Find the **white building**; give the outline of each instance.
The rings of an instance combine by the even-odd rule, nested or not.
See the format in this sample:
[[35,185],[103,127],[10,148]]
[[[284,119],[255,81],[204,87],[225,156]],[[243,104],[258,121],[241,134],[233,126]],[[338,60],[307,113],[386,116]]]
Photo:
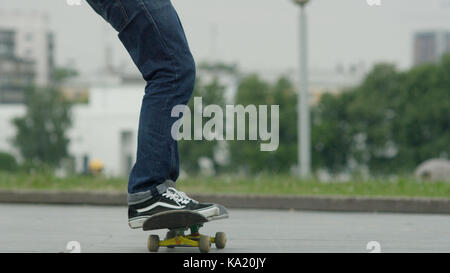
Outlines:
[[[127,176],[135,160],[137,145],[137,133],[140,109],[145,85],[135,84],[136,85],[117,86],[113,87],[109,86],[91,88],[90,93],[89,103],[84,105],[77,105],[72,109],[73,125],[68,134],[70,140],[69,153],[74,159],[76,172],[83,172],[91,160],[100,160],[104,165],[104,173],[113,176]],[[24,105],[0,105],[0,151],[6,151],[18,155],[11,142],[16,132],[11,120],[15,117],[22,116],[25,111]]]
[[89,104],[76,106],[73,110],[73,126],[69,133],[71,141],[69,149],[69,154],[75,157],[75,167],[78,172],[82,172],[86,167],[87,163],[93,160],[100,160],[105,166],[105,173],[109,175],[120,176],[127,176],[135,160],[137,145],[137,133],[140,109],[143,95],[144,95],[144,86],[138,84],[134,85],[111,87],[107,86],[103,87],[97,87],[90,90]]
[[51,67],[53,66],[53,55],[54,51],[53,36],[50,31],[48,21],[48,17],[44,14],[33,11],[29,12],[15,11],[4,11],[0,10],[0,33],[8,33],[3,37],[12,37],[11,41],[0,41],[0,51],[11,50],[14,57],[26,60],[31,60],[34,62],[35,74],[35,84],[40,85],[47,85],[50,78]]

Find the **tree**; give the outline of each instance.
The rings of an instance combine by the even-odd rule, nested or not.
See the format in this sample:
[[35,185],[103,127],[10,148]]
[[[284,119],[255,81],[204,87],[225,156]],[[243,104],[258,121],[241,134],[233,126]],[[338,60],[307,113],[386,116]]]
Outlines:
[[375,66],[358,88],[354,89],[354,97],[348,102],[347,109],[350,132],[349,136],[352,141],[350,147],[351,159],[364,166],[368,166],[372,171],[379,172],[383,172],[388,171],[394,160],[396,151],[396,145],[393,138],[393,127],[395,119],[402,118],[398,115],[398,104],[404,103],[406,98],[402,98],[404,77],[403,73],[399,73],[393,65],[387,64],[380,64]]
[[62,83],[68,79],[79,75],[78,71],[72,68],[68,67],[57,67],[53,69],[51,76],[52,83],[56,84],[57,85]]
[[[268,171],[276,173],[285,172],[289,171],[292,166],[296,165],[297,161],[297,93],[295,88],[291,81],[287,78],[282,76],[271,86],[271,89],[267,103],[273,105],[279,105],[279,145],[277,150],[270,152],[260,152],[263,153],[267,153],[269,166]],[[259,169],[265,170],[264,165]]]
[[274,151],[260,151],[260,145],[264,142],[260,140],[254,141],[249,140],[248,133],[248,117],[246,122],[247,128],[246,141],[240,141],[237,140],[230,142],[231,160],[231,167],[235,169],[240,169],[247,173],[251,173],[270,172],[277,173],[289,171],[291,166],[296,163],[297,148],[296,93],[292,83],[286,77],[280,77],[275,84],[271,84],[259,78],[257,75],[253,74],[242,79],[238,89],[235,103],[245,106],[252,104],[258,109],[259,105],[268,105],[268,126],[270,126],[271,114],[270,107],[273,105],[279,105],[279,147]]
[[351,133],[350,116],[346,109],[346,105],[353,99],[355,92],[349,91],[337,96],[330,94],[324,94],[321,98],[320,103],[316,106],[312,108],[311,119],[312,117],[311,128],[312,156],[312,165],[314,169],[325,168],[332,172],[337,172],[346,167],[350,156],[350,147],[352,142]]
[[[249,141],[249,119],[247,114],[245,123],[246,125],[245,140],[237,140],[236,119],[234,125],[235,130],[233,141],[228,141],[230,150],[231,160],[230,169],[239,170],[249,173],[257,172],[262,170],[262,166],[269,164],[267,154],[260,153],[260,141]],[[261,104],[267,104],[266,102],[270,88],[269,84],[262,80],[255,74],[253,74],[241,79],[236,95],[235,101],[235,105],[243,105],[244,107],[250,104],[257,106]]]
[[394,120],[394,129],[392,133],[394,140],[397,145],[398,153],[396,157],[396,164],[401,165],[405,168],[411,169],[428,159],[436,157],[446,157],[450,156],[450,55],[445,55],[438,64],[423,65],[415,67],[405,73],[403,87],[402,99],[398,106],[399,118]]
[[8,153],[4,152],[0,152],[0,171],[3,171],[12,172],[17,170],[18,166],[17,162],[14,156]]
[[324,95],[317,106],[313,110],[312,120],[313,164],[314,168],[323,167],[333,171],[338,171],[348,168],[351,161],[361,166],[367,166],[373,173],[388,173],[410,171],[423,161],[433,157],[448,156],[450,152],[450,96],[450,55],[446,55],[438,64],[429,64],[416,67],[404,72],[399,72],[393,65],[387,64],[376,65],[359,86],[346,90],[338,95]]
[[71,124],[70,107],[70,103],[64,99],[59,91],[54,88],[41,88],[31,87],[26,92],[25,102],[26,110],[25,116],[13,120],[13,123],[17,130],[14,143],[25,160],[37,163],[44,164],[54,167],[58,166],[60,160],[68,156],[68,148],[69,140],[66,133]]

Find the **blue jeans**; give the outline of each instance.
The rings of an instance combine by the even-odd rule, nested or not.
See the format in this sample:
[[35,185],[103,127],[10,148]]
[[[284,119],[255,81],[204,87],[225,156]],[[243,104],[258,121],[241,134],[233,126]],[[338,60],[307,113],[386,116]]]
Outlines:
[[176,11],[169,0],[87,0],[91,7],[109,23],[118,32],[118,36],[146,81],[145,93],[143,97],[140,115],[138,134],[138,146],[136,162],[130,174],[128,188],[128,204],[134,204],[145,201],[164,192],[179,177],[179,158],[177,142],[171,137],[171,126],[178,118],[171,118],[171,110],[175,105],[186,104],[192,95],[195,79],[195,63],[189,48],[184,31]]

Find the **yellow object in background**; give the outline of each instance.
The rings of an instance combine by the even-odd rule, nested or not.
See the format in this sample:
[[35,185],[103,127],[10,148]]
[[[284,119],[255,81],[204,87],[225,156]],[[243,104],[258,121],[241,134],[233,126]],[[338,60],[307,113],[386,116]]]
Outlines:
[[90,161],[90,162],[88,166],[89,170],[89,172],[92,174],[98,174],[102,172],[104,167],[104,165],[102,161],[98,160],[94,160]]

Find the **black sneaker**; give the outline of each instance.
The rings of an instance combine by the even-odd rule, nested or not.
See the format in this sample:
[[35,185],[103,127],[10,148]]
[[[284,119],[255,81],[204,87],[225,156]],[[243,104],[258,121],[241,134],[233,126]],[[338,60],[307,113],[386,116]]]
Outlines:
[[146,220],[153,215],[162,212],[178,210],[193,210],[198,212],[207,218],[219,215],[220,209],[214,204],[204,203],[200,203],[190,198],[183,192],[179,191],[172,187],[169,187],[164,193],[141,203],[129,206],[128,212],[129,224],[130,228],[141,228]]

